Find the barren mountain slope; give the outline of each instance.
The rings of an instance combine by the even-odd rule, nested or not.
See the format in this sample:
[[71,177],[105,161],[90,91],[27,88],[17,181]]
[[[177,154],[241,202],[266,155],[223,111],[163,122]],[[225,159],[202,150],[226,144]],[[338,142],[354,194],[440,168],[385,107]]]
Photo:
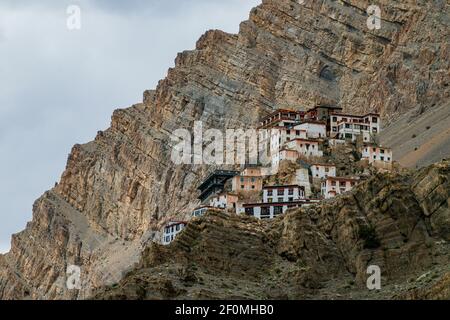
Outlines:
[[[382,9],[382,29],[370,31],[366,26],[368,0],[333,1],[329,0],[315,1],[273,0],[265,1],[251,12],[249,20],[242,23],[239,34],[233,35],[218,31],[208,31],[198,42],[195,50],[181,53],[176,57],[176,65],[154,91],[146,91],[142,103],[114,112],[110,129],[99,133],[94,142],[74,146],[59,184],[36,201],[33,210],[33,219],[23,231],[13,236],[11,252],[0,258],[0,299],[23,298],[43,299],[82,298],[89,296],[94,288],[113,282],[139,257],[141,251],[167,218],[174,217],[183,218],[196,204],[196,186],[212,167],[204,166],[175,166],[170,160],[169,134],[179,127],[192,128],[194,120],[202,121],[204,128],[253,127],[259,117],[278,107],[305,108],[320,103],[336,103],[353,112],[378,111],[389,121],[415,107],[430,109],[449,98],[449,6],[446,1],[378,1]],[[80,265],[83,284],[80,290],[68,290],[65,284],[67,266]]]
[[446,158],[450,158],[450,104],[448,101],[440,106],[429,109],[422,113],[417,108],[410,111],[403,116],[389,125],[381,134],[380,140],[382,144],[393,148],[393,155],[395,160],[405,167],[426,166]]
[[[139,265],[120,282],[111,287],[99,290],[95,297],[99,299],[195,299],[199,298],[228,299],[238,298],[249,299],[285,298],[294,299],[314,299],[367,298],[376,299],[407,298],[450,299],[449,283],[450,271],[450,162],[444,162],[411,174],[380,174],[361,184],[351,192],[310,208],[294,210],[271,221],[264,221],[238,216],[228,216],[216,211],[191,222],[172,244],[166,247],[153,243],[146,251]],[[382,290],[369,291],[366,286],[368,265],[377,265],[381,268]]]

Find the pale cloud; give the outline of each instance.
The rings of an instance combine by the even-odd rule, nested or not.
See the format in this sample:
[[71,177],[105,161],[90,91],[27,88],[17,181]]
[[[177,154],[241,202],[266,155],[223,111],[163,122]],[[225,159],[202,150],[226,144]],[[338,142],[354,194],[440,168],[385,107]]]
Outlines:
[[[177,52],[194,48],[196,39],[208,29],[218,29],[237,33],[240,21],[247,19],[251,8],[260,3],[260,0],[192,0],[188,1],[170,0],[134,0],[130,1],[88,0],[59,1],[3,0],[0,4],[0,220],[0,251],[8,246],[11,233],[20,231],[31,217],[32,202],[57,181],[64,168],[67,156],[73,144],[86,142],[93,139],[97,131],[108,127],[112,112],[115,108],[128,106],[140,101],[144,90],[154,88],[158,80],[164,77],[168,68],[172,66]],[[66,27],[66,7],[70,4],[79,4],[82,10],[82,30],[69,32]]]

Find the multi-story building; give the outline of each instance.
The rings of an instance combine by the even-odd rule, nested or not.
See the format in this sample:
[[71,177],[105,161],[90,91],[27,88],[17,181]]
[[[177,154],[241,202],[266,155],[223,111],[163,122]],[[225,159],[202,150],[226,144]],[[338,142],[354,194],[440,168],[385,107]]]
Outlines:
[[331,113],[339,113],[343,110],[342,109],[341,107],[334,106],[320,105],[310,109],[306,112],[305,118],[309,119],[313,119],[319,121],[323,121],[329,124],[329,120]]
[[337,177],[328,177],[321,183],[321,192],[323,196],[327,199],[335,197],[336,195],[344,193],[351,190],[356,184],[360,182],[359,178]]
[[361,116],[348,114],[338,113],[331,113],[330,122],[331,129],[330,136],[335,137],[342,139],[348,139],[354,141],[359,135],[363,135],[363,142],[371,142],[371,136],[379,133],[381,126],[381,119],[379,114],[371,113]]
[[311,163],[311,173],[313,178],[320,179],[330,177],[336,177],[336,166],[333,164],[331,164],[313,163],[312,165]]
[[279,109],[265,117],[260,121],[260,125],[258,129],[265,129],[275,127],[283,127],[292,126],[298,123],[303,119],[304,119],[305,113],[301,111],[298,111],[286,109]]
[[232,191],[235,192],[256,191],[261,191],[262,189],[263,176],[249,176],[245,175],[241,174],[243,175],[239,175],[232,178]]
[[289,161],[296,162],[299,157],[299,153],[295,150],[293,150],[283,147],[280,151],[272,156],[272,166],[273,168],[277,168],[279,166],[280,162],[284,160]]
[[275,202],[279,203],[286,202],[291,202],[305,199],[305,188],[297,185],[285,185],[281,186],[265,186],[263,189],[263,203],[270,203]]
[[362,159],[368,160],[370,164],[375,163],[373,162],[380,161],[390,163],[392,163],[392,149],[390,148],[376,146],[368,145],[364,145],[362,149]]
[[239,199],[239,198],[237,194],[229,193],[221,193],[211,198],[210,202],[210,206],[216,208],[228,210],[233,210],[231,211],[236,212],[237,206]]
[[303,136],[296,136],[296,138],[315,138],[313,139],[322,138],[326,138],[327,136],[327,129],[326,122],[323,122],[315,120],[306,120],[299,124],[294,127],[295,130],[300,130],[300,132],[305,132],[307,137]]
[[170,221],[164,228],[162,238],[162,243],[163,245],[167,245],[171,243],[180,232],[186,227],[187,223],[188,222],[180,221]]
[[201,206],[194,209],[192,213],[192,217],[199,217],[204,215],[208,210],[215,209],[215,207],[211,206],[210,206],[204,205],[206,206]]
[[279,215],[283,214],[289,209],[303,207],[311,205],[318,202],[318,200],[300,200],[291,202],[271,203],[262,203],[244,204],[242,210],[246,215],[255,217],[259,219],[270,219],[274,218]]
[[320,148],[320,141],[315,139],[307,139],[297,138],[293,140],[286,143],[286,148],[297,151],[298,152],[300,156],[309,157],[319,157],[323,156],[323,152]]
[[239,175],[239,171],[221,170],[216,170],[207,177],[204,181],[198,188],[200,192],[200,196],[198,198],[203,202],[211,196],[224,191],[225,183],[230,179],[237,175]]

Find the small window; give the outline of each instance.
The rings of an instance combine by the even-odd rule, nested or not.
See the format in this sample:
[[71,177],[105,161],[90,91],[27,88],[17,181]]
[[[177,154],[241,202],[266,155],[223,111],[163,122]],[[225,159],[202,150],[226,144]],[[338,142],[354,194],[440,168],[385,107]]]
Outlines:
[[282,212],[283,208],[280,206],[276,206],[278,207],[274,207],[274,215],[282,214]]

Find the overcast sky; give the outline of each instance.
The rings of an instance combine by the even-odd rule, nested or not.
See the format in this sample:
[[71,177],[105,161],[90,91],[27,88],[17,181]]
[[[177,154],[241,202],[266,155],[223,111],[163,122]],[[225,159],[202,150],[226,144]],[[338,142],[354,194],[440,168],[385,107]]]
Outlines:
[[[259,4],[260,0],[60,0],[1,0],[0,5],[0,253],[9,250],[10,236],[24,228],[27,221],[31,220],[32,204],[43,192],[51,188],[64,170],[68,154],[75,143],[84,143],[93,139],[98,131],[108,127],[113,110],[141,101],[143,90],[153,88],[172,65],[177,52],[194,48],[196,40],[208,29],[219,29],[236,34],[240,22],[247,19],[251,8]],[[78,5],[81,10],[81,29],[73,31],[67,29],[68,5]]]

